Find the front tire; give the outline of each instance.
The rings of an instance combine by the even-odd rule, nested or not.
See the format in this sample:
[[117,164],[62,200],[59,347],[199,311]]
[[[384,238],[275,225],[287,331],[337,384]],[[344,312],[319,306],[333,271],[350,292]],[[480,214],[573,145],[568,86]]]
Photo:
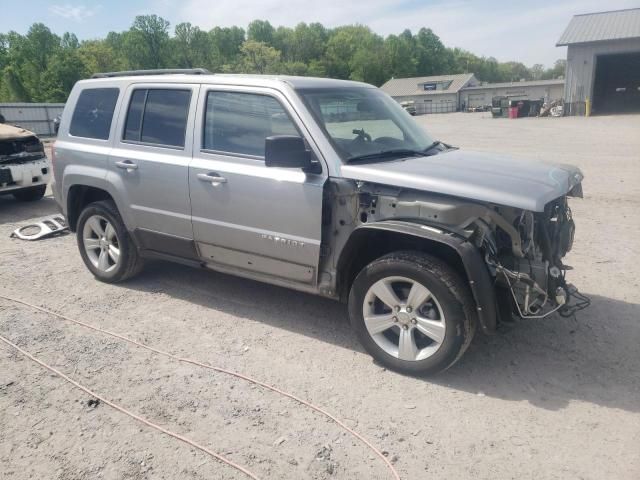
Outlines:
[[26,202],[36,201],[41,199],[45,195],[46,189],[46,184],[42,185],[37,185],[39,186],[25,188],[14,192],[13,195],[16,200]]
[[476,322],[475,305],[467,284],[456,272],[441,260],[420,252],[395,252],[372,262],[359,273],[352,286],[349,298],[349,312],[351,323],[365,349],[380,363],[392,369],[409,374],[434,374],[447,369],[459,359],[468,347],[474,335]]
[[143,263],[114,203],[108,200],[91,203],[82,211],[79,217],[76,231],[77,241],[81,256],[86,266],[98,280],[108,283],[117,283],[128,279],[139,273],[142,268]]

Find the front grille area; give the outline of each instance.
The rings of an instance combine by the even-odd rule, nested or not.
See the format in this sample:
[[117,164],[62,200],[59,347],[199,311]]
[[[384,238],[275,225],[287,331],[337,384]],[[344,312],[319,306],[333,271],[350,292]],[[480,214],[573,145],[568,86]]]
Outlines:
[[32,136],[28,137],[0,141],[0,163],[23,163],[44,157],[44,149],[42,144],[36,136]]
[[13,183],[13,179],[12,177],[11,170],[7,168],[0,168],[0,184],[8,184]]

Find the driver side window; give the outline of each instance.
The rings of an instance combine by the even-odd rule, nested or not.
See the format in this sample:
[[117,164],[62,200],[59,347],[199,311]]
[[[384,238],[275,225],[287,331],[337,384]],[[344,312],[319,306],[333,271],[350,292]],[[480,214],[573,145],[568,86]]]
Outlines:
[[275,98],[265,95],[247,93],[212,91],[207,94],[202,146],[203,150],[207,150],[254,157],[264,157],[265,145],[265,139],[270,136],[277,135],[300,135],[287,113],[279,102]]

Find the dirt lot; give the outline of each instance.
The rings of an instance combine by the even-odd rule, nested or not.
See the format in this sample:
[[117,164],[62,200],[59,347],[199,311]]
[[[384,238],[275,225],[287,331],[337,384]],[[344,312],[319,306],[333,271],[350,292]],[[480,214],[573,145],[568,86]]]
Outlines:
[[[593,299],[593,306],[574,321],[556,317],[519,323],[511,332],[491,337],[478,336],[463,359],[445,374],[432,379],[409,378],[380,368],[362,351],[349,327],[344,306],[327,300],[232,277],[165,263],[152,264],[138,279],[116,287],[96,282],[82,264],[72,235],[33,243],[8,238],[13,228],[30,220],[56,211],[52,197],[31,205],[0,197],[0,294],[15,296],[120,333],[159,348],[246,373],[322,405],[388,453],[403,479],[639,479],[640,475],[640,287],[638,278],[640,187],[640,116],[547,119],[493,120],[486,114],[450,114],[417,118],[439,139],[464,147],[578,164],[585,173],[585,199],[572,201],[578,228],[576,244],[567,262],[575,267],[570,279]],[[117,340],[0,300],[0,333],[97,392],[162,425],[202,443],[245,466],[264,479],[391,479],[381,460],[326,419],[289,400],[239,380],[160,357]],[[239,479],[245,477],[204,454],[144,426],[102,404],[89,408],[89,397],[4,345],[0,344],[0,476],[4,479],[50,478],[67,479]]]

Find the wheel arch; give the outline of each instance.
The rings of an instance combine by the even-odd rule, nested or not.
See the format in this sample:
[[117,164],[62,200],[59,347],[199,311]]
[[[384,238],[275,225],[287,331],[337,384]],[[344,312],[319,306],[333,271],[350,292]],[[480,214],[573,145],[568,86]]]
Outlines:
[[102,200],[113,200],[111,194],[104,189],[92,186],[80,184],[71,185],[67,193],[67,222],[71,231],[75,233],[80,214],[85,207],[91,203]]
[[383,221],[364,224],[354,230],[342,251],[337,263],[337,291],[342,300],[346,300],[352,283],[359,272],[372,261],[394,251],[405,250],[415,250],[430,254],[444,261],[456,271],[468,283],[474,299],[479,322],[483,332],[489,334],[495,332],[497,321],[496,300],[492,281],[485,263],[478,249],[464,238],[443,230],[405,221]]

